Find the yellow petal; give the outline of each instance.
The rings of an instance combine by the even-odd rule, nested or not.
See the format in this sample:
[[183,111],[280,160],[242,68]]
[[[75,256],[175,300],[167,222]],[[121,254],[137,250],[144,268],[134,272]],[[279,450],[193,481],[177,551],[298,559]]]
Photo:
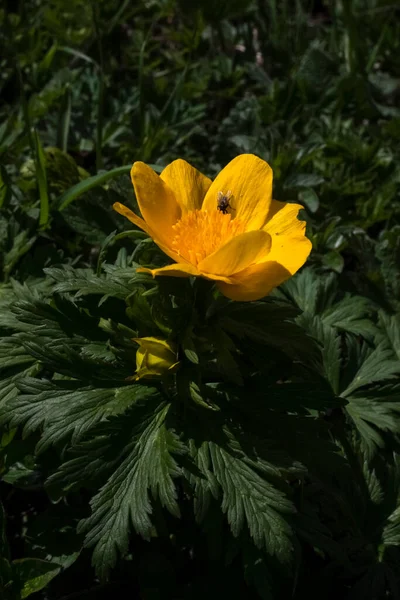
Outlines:
[[124,205],[118,202],[113,204],[113,209],[117,212],[128,219],[134,224],[140,228],[148,234],[160,248],[162,251],[174,260],[179,261],[180,259],[179,255],[173,250],[167,246],[159,240],[156,233],[152,231],[152,230],[144,220],[137,216],[134,212]]
[[230,276],[244,269],[258,260],[266,260],[271,246],[271,236],[264,231],[258,230],[240,234],[233,238],[215,252],[204,259],[198,265],[198,269],[203,273],[214,274],[218,276]]
[[151,236],[150,230],[148,226],[143,219],[139,217],[130,209],[124,205],[118,202],[113,204],[113,209],[120,214],[125,217],[138,227],[144,231],[150,236]]
[[267,261],[254,264],[245,269],[241,272],[237,273],[230,278],[231,284],[222,282],[217,285],[224,295],[233,300],[240,301],[248,301],[257,300],[267,295],[276,287],[277,287],[289,278],[304,264],[311,250],[311,243],[304,235],[291,238],[287,236],[281,236],[283,244],[274,250],[272,245],[270,253]]
[[182,210],[183,214],[189,211],[202,208],[201,207],[207,191],[212,183],[210,179],[205,176],[191,165],[182,159],[178,159],[169,164],[161,173],[160,178],[167,184],[170,189],[174,191],[175,197]]
[[174,343],[169,342],[163,338],[152,336],[146,336],[148,337],[132,338],[132,341],[135,341],[140,347],[150,351],[157,352],[166,350],[173,353],[175,355],[176,351],[176,347]]
[[274,240],[271,249],[269,260],[279,262],[292,276],[305,263],[312,249],[312,245],[309,239],[303,235],[299,235],[295,237],[283,236],[279,236],[279,243]]
[[253,301],[262,298],[271,292],[271,290],[279,285],[291,276],[290,272],[288,271],[278,263],[271,261],[252,265],[243,271],[232,277],[233,282],[229,284],[222,282],[218,283],[219,290],[227,297],[236,301]]
[[230,283],[231,279],[223,276],[205,272],[200,272],[192,265],[188,263],[179,263],[156,269],[151,269],[143,267],[138,268],[137,272],[149,273],[154,277],[161,276],[184,277],[196,276],[200,278],[200,276],[213,281],[225,281],[226,283]]
[[222,170],[213,182],[206,195],[202,209],[210,211],[217,209],[217,199],[218,191],[225,194],[229,191],[233,192],[228,202],[232,208],[228,209],[233,218],[242,219],[246,224],[246,230],[256,230],[263,226],[267,218],[272,198],[272,182],[273,176],[271,167],[264,161],[252,154],[244,154],[235,158]]
[[297,215],[302,206],[297,204],[290,204],[274,201],[273,208],[277,209],[274,215],[262,230],[269,232],[272,238],[272,245],[268,260],[278,262],[292,275],[302,266],[310,254],[312,247],[310,240],[305,236],[306,222],[298,220]]
[[297,218],[299,211],[305,207],[298,204],[281,202],[280,201],[272,200],[266,223],[264,225],[263,229],[272,235],[279,234],[293,233],[295,231],[303,231],[305,227],[305,222],[301,221]]
[[139,273],[150,273],[153,277],[160,276],[186,277],[195,276],[200,276],[200,272],[192,265],[188,263],[178,263],[176,264],[168,265],[164,267],[155,269],[151,269],[143,267],[138,268],[137,271]]
[[132,339],[140,345],[136,354],[136,364],[137,368],[136,375],[132,378],[136,380],[143,378],[159,377],[172,370],[179,364],[176,359],[177,350],[176,345],[161,338],[153,337],[144,337]]
[[147,225],[152,231],[160,242],[169,248],[174,235],[172,227],[181,216],[181,210],[176,200],[173,192],[169,187],[149,166],[142,162],[134,162],[131,172],[131,177],[139,207],[142,215]]
[[137,360],[140,359],[140,364],[138,364],[138,369],[143,363],[143,356],[145,359],[146,367],[151,368],[162,365],[166,366],[167,368],[176,361],[176,349],[175,345],[161,338],[153,337],[144,337],[140,338],[132,338],[135,342],[139,344],[139,348],[137,351]]
[[139,348],[136,353],[136,367],[137,371],[142,367],[146,357],[146,350],[140,347]]

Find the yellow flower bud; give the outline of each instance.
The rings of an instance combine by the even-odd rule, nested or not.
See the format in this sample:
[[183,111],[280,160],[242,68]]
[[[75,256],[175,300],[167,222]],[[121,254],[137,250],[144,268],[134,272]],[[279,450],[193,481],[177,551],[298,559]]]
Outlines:
[[175,370],[179,364],[177,360],[177,351],[175,345],[161,338],[155,337],[145,337],[141,338],[132,338],[139,346],[136,355],[136,374],[133,379],[138,380],[144,378],[157,378]]

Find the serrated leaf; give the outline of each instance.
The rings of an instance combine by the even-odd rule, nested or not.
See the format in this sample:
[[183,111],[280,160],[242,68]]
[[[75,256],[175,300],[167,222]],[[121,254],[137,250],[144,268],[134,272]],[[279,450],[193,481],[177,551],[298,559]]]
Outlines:
[[254,303],[250,306],[238,305],[224,311],[224,316],[221,316],[219,322],[222,328],[231,334],[241,339],[246,337],[254,341],[280,350],[295,360],[315,362],[319,357],[319,351],[313,339],[297,324],[289,320],[297,313],[288,305],[275,301],[273,302]]
[[305,313],[298,318],[297,322],[305,328],[321,345],[321,350],[323,362],[323,367],[326,378],[330,384],[334,393],[339,396],[340,373],[341,365],[341,340],[339,334],[331,327],[325,324],[319,316],[313,316],[310,314]]
[[26,377],[34,376],[40,367],[36,364],[33,365],[24,370],[22,370],[7,378],[0,381],[0,413],[4,406],[13,399],[17,397],[18,393],[18,389],[17,384]]
[[283,296],[288,298],[304,312],[314,316],[325,310],[333,304],[337,293],[337,283],[336,276],[333,274],[323,277],[315,272],[312,268],[308,267],[298,273],[280,286],[279,291],[275,292],[279,297]]
[[280,287],[279,292],[289,298],[304,312],[308,312],[314,315],[317,311],[317,304],[322,286],[322,280],[316,278],[314,273],[311,268],[304,269],[294,277],[291,278]]
[[386,521],[385,525],[382,532],[382,541],[385,545],[389,545],[400,546],[400,507],[397,507],[389,516]]
[[114,388],[83,388],[76,382],[68,382],[58,381],[54,383],[27,378],[19,388],[25,392],[4,405],[0,413],[0,422],[7,423],[12,427],[23,426],[23,435],[25,436],[42,427],[43,433],[36,449],[39,454],[52,445],[70,436],[72,443],[76,443],[85,432],[107,417],[125,412],[131,404],[142,400],[151,393],[151,389],[136,385]]
[[257,547],[264,548],[271,555],[277,557],[280,562],[287,564],[291,564],[293,548],[291,539],[292,535],[292,530],[283,515],[292,514],[295,510],[293,505],[282,492],[278,490],[241,459],[214,443],[210,441],[209,448],[213,473],[222,489],[222,510],[227,516],[233,534],[236,538],[246,525]]
[[377,328],[369,317],[372,311],[370,303],[368,299],[361,297],[348,295],[338,302],[324,311],[321,316],[325,324],[329,325],[333,327],[359,335],[369,339],[373,338],[377,332]]
[[209,450],[207,441],[198,448],[194,440],[189,440],[189,452],[198,470],[197,474],[189,470],[185,470],[185,476],[191,484],[194,490],[194,510],[196,521],[199,523],[203,522],[207,515],[212,498],[218,498],[220,492],[220,488],[217,480],[211,469],[211,462]]
[[389,385],[382,386],[375,386],[370,388],[355,390],[348,398],[348,403],[345,408],[353,421],[366,447],[367,457],[371,458],[376,451],[376,449],[384,446],[384,440],[379,430],[389,432],[397,436],[400,429],[400,385]]
[[355,375],[354,379],[342,393],[341,396],[348,397],[357,389],[370,384],[392,378],[400,373],[400,362],[393,360],[393,351],[383,342],[376,348],[369,352],[361,366]]
[[54,279],[57,283],[54,288],[55,292],[63,293],[68,292],[76,292],[77,297],[91,294],[103,296],[109,296],[124,299],[134,291],[136,283],[149,283],[149,279],[136,273],[136,268],[116,269],[110,266],[104,265],[107,270],[105,275],[97,275],[90,269],[74,269],[68,266],[61,268],[52,268],[44,269],[47,274]]
[[88,546],[95,546],[93,554],[93,563],[99,576],[104,579],[116,562],[118,550],[123,556],[127,550],[131,523],[139,534],[148,540],[152,531],[151,515],[152,509],[149,492],[176,517],[180,514],[177,502],[177,496],[173,478],[179,476],[181,472],[171,453],[183,453],[185,449],[171,430],[167,429],[165,421],[169,408],[164,402],[155,407],[148,404],[137,409],[136,420],[132,430],[131,441],[124,451],[125,456],[106,483],[91,501],[92,515],[80,523],[79,531],[88,532],[84,543]]
[[9,338],[4,338],[0,340],[0,372],[11,367],[22,366],[27,364],[31,364],[34,360],[24,349],[21,340],[11,335]]
[[390,316],[385,314],[386,313],[381,312],[379,316],[380,323],[383,325],[384,331],[390,344],[394,351],[398,359],[400,360],[400,315],[394,315]]

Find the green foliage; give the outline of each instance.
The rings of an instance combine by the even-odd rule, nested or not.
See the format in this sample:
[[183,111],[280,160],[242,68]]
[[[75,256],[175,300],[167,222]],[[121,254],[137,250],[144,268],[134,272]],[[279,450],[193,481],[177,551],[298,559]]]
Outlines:
[[[392,1],[376,0],[344,2],[164,0],[138,1],[27,0],[6,3],[0,12],[0,595],[7,600],[33,597],[48,600],[137,596],[145,599],[218,597],[278,599],[313,597],[369,600],[400,597],[399,435],[400,431],[400,212],[399,9]],[[138,265],[164,265],[167,259],[152,241],[111,209],[119,201],[139,211],[128,176],[133,160],[145,161],[159,173],[169,161],[182,156],[212,178],[233,156],[247,151],[267,159],[274,171],[274,198],[301,203],[313,249],[307,266],[264,300],[237,304],[221,297],[210,282],[163,278],[153,279],[137,272]],[[159,336],[177,343],[179,370],[165,379],[133,381],[138,336]]]

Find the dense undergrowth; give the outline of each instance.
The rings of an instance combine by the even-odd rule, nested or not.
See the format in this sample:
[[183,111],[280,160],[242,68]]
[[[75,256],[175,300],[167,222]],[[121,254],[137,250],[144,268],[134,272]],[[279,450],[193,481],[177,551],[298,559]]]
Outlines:
[[[0,579],[0,597],[9,600],[28,597],[56,600],[125,597],[172,599],[214,597],[281,599],[310,597],[362,599],[400,598],[400,468],[398,452],[400,425],[400,9],[391,0],[360,0],[311,3],[304,0],[151,0],[134,2],[118,0],[9,0],[0,11]],[[165,264],[165,257],[151,241],[111,209],[116,200],[137,209],[128,173],[133,161],[142,160],[159,171],[172,160],[181,156],[212,178],[235,155],[251,152],[273,166],[275,199],[301,202],[313,250],[306,267],[261,302],[230,303],[203,280],[155,279],[136,273],[137,264]],[[180,370],[167,381],[133,382],[138,336],[172,337],[179,347]]]

